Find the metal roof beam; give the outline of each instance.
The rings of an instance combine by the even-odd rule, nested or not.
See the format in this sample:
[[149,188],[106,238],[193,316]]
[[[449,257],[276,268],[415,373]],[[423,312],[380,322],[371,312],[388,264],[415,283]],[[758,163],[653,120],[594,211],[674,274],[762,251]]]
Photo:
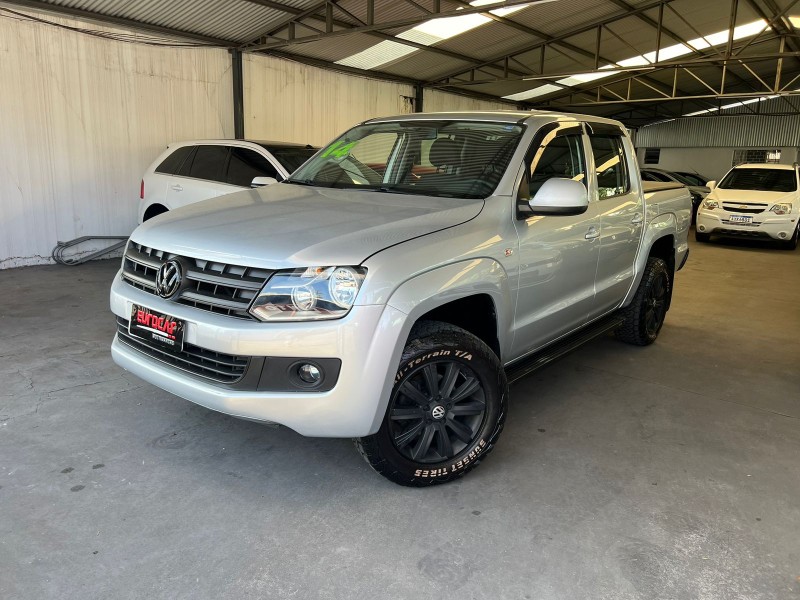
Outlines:
[[[294,7],[282,5],[280,10],[296,15],[281,25],[271,29],[259,35],[253,45],[245,45],[239,48],[243,51],[252,52],[258,49],[260,38],[274,35],[291,23],[305,25],[300,21],[305,18],[312,19],[327,24],[328,20],[327,16],[314,14],[329,5],[341,11],[351,18],[355,19],[361,25],[357,25],[332,18],[329,22],[347,32],[352,32],[353,29],[366,27],[366,24],[344,9],[340,7],[334,2],[323,2],[310,9],[302,10]],[[387,34],[381,31],[376,30],[364,33],[383,40],[391,41],[450,58],[465,62],[471,65],[471,69],[479,69],[484,67],[479,59],[460,53],[453,52],[433,46],[429,46]],[[271,6],[276,3],[271,0],[245,0],[255,4]],[[518,75],[522,75],[525,73],[511,68],[509,72]],[[327,37],[330,33],[318,34],[318,37]]]
[[[483,66],[501,62],[507,58],[511,58],[546,47],[552,46],[553,44],[597,28],[598,26],[605,25],[621,20],[659,6],[662,2],[666,5],[676,0],[658,0],[638,7],[632,10],[619,13],[570,30],[560,34],[541,39],[545,41],[539,41],[493,57],[483,62]],[[467,70],[460,70],[447,73],[437,77],[437,81],[443,81],[467,72]],[[590,56],[594,59],[594,53],[586,51]]]
[[122,17],[107,15],[87,10],[52,4],[48,2],[37,0],[3,0],[4,4],[16,6],[21,8],[39,11],[71,17],[90,21],[157,33],[165,36],[178,37],[224,47],[238,47],[238,42],[178,29],[151,24],[136,20]]
[[[306,43],[343,35],[348,35],[352,33],[368,33],[372,32],[417,25],[431,19],[430,14],[426,14],[369,25],[358,26],[299,38],[292,40],[279,41],[260,44],[242,49],[250,51],[278,49],[290,45]],[[522,5],[532,5],[551,2],[556,0],[506,0],[492,6],[493,9],[505,8]],[[436,18],[442,18],[482,13],[486,11],[485,7],[472,7],[456,11],[439,12]],[[272,0],[246,0],[251,2],[290,12],[290,8]]]

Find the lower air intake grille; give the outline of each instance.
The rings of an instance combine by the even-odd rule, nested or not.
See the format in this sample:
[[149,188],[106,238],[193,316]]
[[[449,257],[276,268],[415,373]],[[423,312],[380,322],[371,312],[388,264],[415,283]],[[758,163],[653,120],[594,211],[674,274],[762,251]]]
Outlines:
[[131,336],[128,331],[128,320],[117,317],[117,330],[119,341],[153,358],[187,372],[221,383],[229,384],[237,382],[244,376],[250,363],[250,357],[230,355],[212,351],[186,343],[184,343],[182,352],[173,352],[161,349],[150,344],[146,340]]

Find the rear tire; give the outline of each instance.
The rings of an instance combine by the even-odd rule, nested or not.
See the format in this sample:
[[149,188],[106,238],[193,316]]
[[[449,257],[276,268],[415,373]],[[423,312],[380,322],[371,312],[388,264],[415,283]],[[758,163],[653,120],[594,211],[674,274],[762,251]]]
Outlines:
[[708,243],[710,240],[710,234],[706,233],[702,233],[697,231],[695,231],[695,238],[697,242],[702,243]]
[[355,440],[356,447],[372,468],[387,479],[404,486],[421,487],[444,483],[460,478],[479,464],[492,450],[503,428],[507,410],[508,393],[506,376],[498,357],[482,340],[462,329],[442,322],[428,321],[415,326],[404,349],[384,418],[378,433]]
[[642,346],[652,344],[657,338],[665,318],[671,294],[672,275],[663,259],[650,257],[647,262],[642,279],[633,300],[629,306],[621,310],[621,314],[624,318],[624,322],[615,332],[616,337],[622,341],[630,344]]

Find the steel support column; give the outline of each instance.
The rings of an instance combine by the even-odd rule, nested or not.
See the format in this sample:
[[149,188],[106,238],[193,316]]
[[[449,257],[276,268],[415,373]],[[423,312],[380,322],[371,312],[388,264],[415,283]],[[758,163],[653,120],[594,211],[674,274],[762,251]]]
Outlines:
[[244,139],[245,135],[244,128],[244,111],[243,100],[244,96],[242,54],[238,49],[231,49],[232,71],[233,112],[234,128],[234,137],[237,139]]

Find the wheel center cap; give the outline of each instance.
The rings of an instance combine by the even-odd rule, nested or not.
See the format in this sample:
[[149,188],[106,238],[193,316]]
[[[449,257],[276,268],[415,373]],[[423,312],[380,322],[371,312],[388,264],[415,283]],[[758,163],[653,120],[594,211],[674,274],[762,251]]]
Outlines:
[[443,418],[446,412],[444,407],[441,405],[435,405],[431,411],[431,415],[433,418],[438,420]]

